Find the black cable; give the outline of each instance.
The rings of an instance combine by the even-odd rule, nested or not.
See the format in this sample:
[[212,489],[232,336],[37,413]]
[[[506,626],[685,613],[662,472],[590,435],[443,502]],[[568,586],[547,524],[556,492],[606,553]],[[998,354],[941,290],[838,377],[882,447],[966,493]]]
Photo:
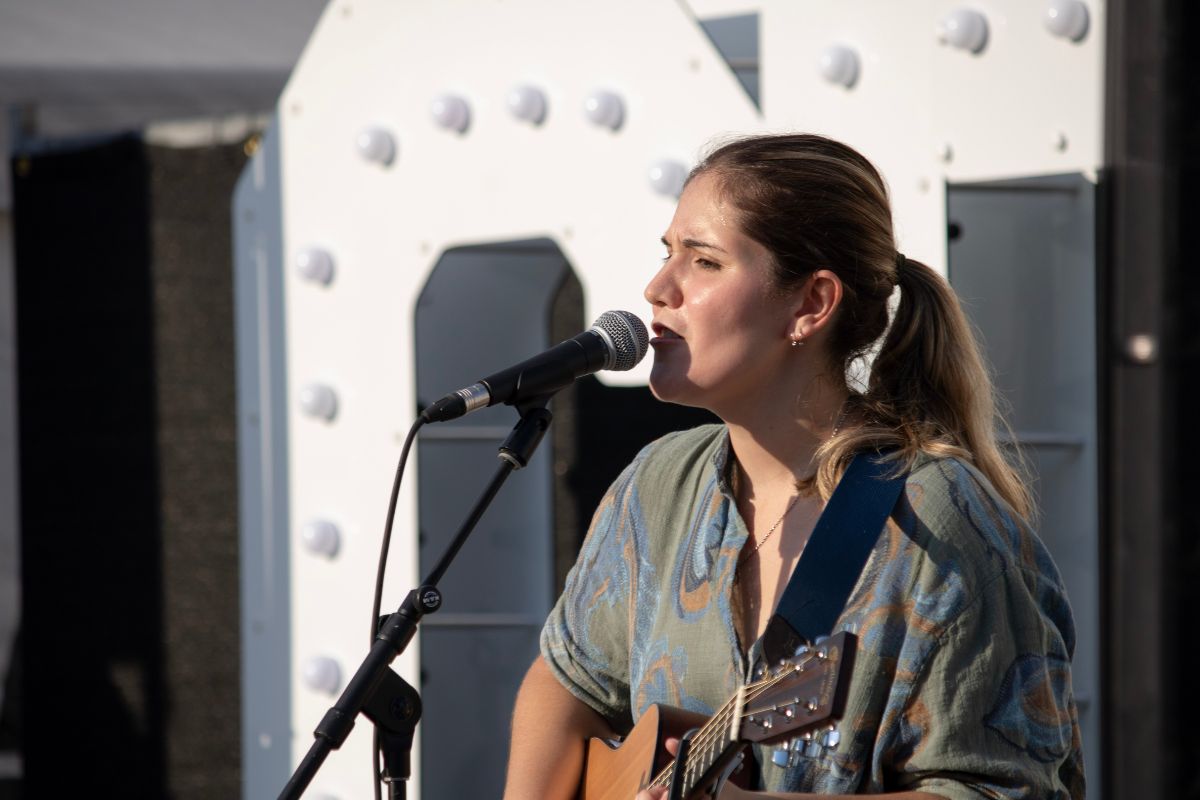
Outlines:
[[[402,448],[390,496],[376,577],[371,619],[371,627],[369,643],[373,645],[379,630],[379,620],[387,559],[400,486],[411,446],[419,430],[426,422],[419,415],[410,428]],[[375,800],[382,800],[380,781],[381,768],[380,763],[380,744],[377,728],[373,738],[372,758],[374,795]]]

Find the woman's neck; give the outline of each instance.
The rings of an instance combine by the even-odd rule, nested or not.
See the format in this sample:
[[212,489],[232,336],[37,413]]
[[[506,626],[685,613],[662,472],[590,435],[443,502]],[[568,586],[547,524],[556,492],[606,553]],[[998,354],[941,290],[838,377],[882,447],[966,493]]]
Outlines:
[[812,475],[817,467],[816,452],[830,437],[839,423],[848,393],[845,385],[835,386],[828,381],[814,380],[807,383],[798,399],[782,400],[775,394],[772,402],[760,403],[748,413],[730,416],[726,421],[730,437],[730,445],[741,471],[743,480],[742,490],[748,500],[761,492],[775,494],[788,491],[797,481]]

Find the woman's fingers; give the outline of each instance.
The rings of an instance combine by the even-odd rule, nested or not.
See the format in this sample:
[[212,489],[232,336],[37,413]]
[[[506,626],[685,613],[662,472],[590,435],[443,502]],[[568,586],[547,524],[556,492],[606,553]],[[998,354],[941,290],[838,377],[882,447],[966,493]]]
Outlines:
[[667,796],[667,789],[663,787],[651,787],[638,793],[635,800],[661,800]]

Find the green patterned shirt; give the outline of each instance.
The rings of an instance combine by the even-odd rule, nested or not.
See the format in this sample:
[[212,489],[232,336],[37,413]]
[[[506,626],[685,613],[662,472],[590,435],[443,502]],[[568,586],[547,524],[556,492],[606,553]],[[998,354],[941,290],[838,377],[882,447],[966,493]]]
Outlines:
[[[837,746],[783,768],[771,764],[771,746],[757,749],[763,788],[775,791],[834,793],[924,791],[949,798],[1083,798],[1084,782],[1078,721],[1071,688],[1070,661],[1074,647],[1073,621],[1061,579],[1044,545],[997,496],[980,473],[957,459],[927,459],[916,465],[835,629],[856,633],[859,644]],[[723,426],[711,425],[668,436],[646,447],[618,478],[600,504],[576,564],[542,634],[542,655],[565,687],[623,731],[654,703],[712,714],[752,673],[761,657],[759,642],[745,649],[739,641],[732,602],[735,571],[748,534],[725,479],[729,439]]]

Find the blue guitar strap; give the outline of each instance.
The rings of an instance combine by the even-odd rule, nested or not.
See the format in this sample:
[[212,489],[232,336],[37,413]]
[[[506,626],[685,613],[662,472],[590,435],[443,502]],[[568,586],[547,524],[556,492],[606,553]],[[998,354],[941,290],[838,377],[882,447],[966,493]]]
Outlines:
[[831,633],[889,517],[895,508],[906,481],[907,471],[894,475],[895,464],[882,461],[885,454],[859,453],[854,457],[820,516],[763,637],[763,653],[769,664],[791,656],[799,646]]

